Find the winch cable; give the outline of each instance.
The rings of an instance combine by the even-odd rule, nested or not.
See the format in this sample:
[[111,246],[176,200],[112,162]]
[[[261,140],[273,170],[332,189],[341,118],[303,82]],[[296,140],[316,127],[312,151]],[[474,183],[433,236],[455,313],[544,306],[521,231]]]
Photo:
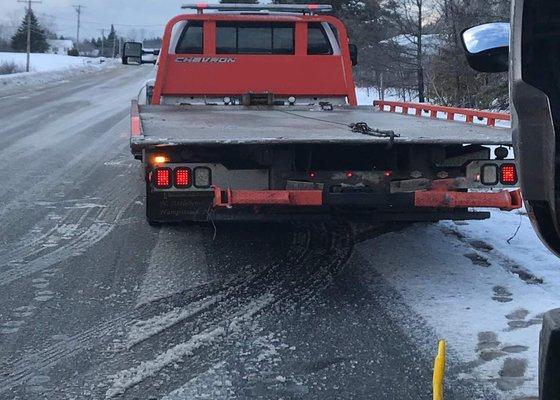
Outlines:
[[350,129],[352,132],[359,133],[366,135],[385,138],[389,138],[390,145],[392,145],[395,137],[400,137],[400,135],[391,130],[383,130],[375,128],[371,128],[368,124],[364,122],[350,123],[350,124],[318,118],[299,114],[291,111],[276,109],[276,111],[301,118],[332,124],[332,125],[343,126]]

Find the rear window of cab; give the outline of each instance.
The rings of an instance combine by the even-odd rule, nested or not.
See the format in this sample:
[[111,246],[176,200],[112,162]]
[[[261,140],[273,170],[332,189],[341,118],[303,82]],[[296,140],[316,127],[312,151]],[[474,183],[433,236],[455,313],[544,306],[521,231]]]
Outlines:
[[[216,26],[216,54],[223,54],[283,55],[295,55],[295,24],[287,22],[249,22],[217,21]],[[204,32],[202,21],[191,21],[184,28],[177,43],[176,54],[203,54]],[[308,55],[333,55],[333,49],[328,36],[321,23],[310,23],[308,30]]]

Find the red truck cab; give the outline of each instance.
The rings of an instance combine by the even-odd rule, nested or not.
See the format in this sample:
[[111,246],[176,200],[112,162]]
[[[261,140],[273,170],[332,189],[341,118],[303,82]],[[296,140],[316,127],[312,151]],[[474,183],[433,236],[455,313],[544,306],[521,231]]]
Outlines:
[[215,97],[220,99],[252,93],[274,93],[276,100],[291,98],[322,97],[347,101],[351,105],[357,105],[352,70],[352,63],[346,29],[339,20],[331,16],[304,14],[299,15],[251,13],[223,14],[199,12],[195,15],[180,15],[171,20],[166,27],[161,51],[152,104],[175,104],[191,97]]

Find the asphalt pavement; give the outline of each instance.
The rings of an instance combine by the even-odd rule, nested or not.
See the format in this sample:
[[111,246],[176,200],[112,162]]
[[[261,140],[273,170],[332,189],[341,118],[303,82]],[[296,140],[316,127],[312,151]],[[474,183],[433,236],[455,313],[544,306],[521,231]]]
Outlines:
[[[397,292],[376,272],[375,261],[356,250],[356,244],[399,228],[394,226],[350,226],[344,223],[195,225],[151,227],[144,220],[144,190],[140,164],[128,153],[129,103],[153,72],[151,66],[108,69],[37,88],[26,88],[17,93],[0,94],[0,157],[3,167],[0,189],[0,399],[287,399],[431,399],[431,376],[438,336],[402,300]],[[458,379],[471,366],[454,360],[451,353],[446,384],[448,399],[494,398],[488,388]]]

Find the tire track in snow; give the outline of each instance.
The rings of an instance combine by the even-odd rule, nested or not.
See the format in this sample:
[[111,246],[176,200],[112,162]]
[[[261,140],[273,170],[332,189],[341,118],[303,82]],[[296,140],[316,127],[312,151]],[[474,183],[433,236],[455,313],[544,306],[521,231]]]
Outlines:
[[[41,242],[37,243],[40,247],[20,249],[12,259],[8,259],[2,266],[4,270],[0,272],[0,286],[4,286],[24,277],[32,275],[65,260],[82,254],[89,248],[107,236],[117,224],[129,205],[134,199],[134,194],[131,189],[124,193],[110,192],[115,196],[115,200],[111,201],[91,217],[88,212],[78,216],[75,233],[68,242],[60,246],[49,248],[42,247]],[[56,227],[44,239],[48,240],[56,231]]]
[[[140,332],[136,339],[141,339],[129,350],[114,353],[81,378],[89,384],[96,381],[107,382],[107,371],[115,371],[113,378],[119,379],[113,390],[126,386],[126,391],[145,390],[144,383],[159,372],[169,374],[176,366],[175,362],[163,362],[169,355],[185,353],[180,358],[190,357],[187,370],[195,371],[199,365],[206,365],[215,359],[219,359],[228,352],[227,343],[233,336],[243,334],[259,315],[272,307],[288,308],[313,297],[314,292],[328,286],[332,279],[344,265],[352,241],[347,234],[335,239],[328,228],[317,226],[300,226],[294,228],[288,253],[272,265],[268,265],[260,272],[229,281],[223,288],[207,299],[194,303],[194,307],[199,306],[198,310],[190,309],[191,314],[167,326],[163,324],[156,328],[161,321],[151,313],[151,304],[140,305],[137,310],[101,324],[18,360],[3,364],[0,368],[0,393],[21,386],[37,373],[45,374],[65,359],[76,356],[88,348],[97,348],[115,337],[115,333],[127,328],[131,333],[138,328],[138,321],[145,321],[144,327],[151,332]],[[193,347],[193,341],[198,342],[196,335],[207,335],[217,329],[224,329],[225,334],[212,340]],[[325,262],[325,250],[331,246],[347,249],[332,256]],[[179,387],[185,380],[183,372],[173,380]],[[147,375],[140,371],[146,371],[145,366],[160,366]],[[132,361],[132,367],[119,369],[119,365],[125,366]],[[192,347],[192,355],[183,352]],[[156,309],[160,306],[163,299],[156,302]],[[143,378],[137,383],[129,383],[137,380],[139,376]],[[59,392],[67,392],[59,386]],[[183,307],[187,313],[190,307]]]
[[56,365],[65,358],[73,356],[105,340],[111,340],[111,334],[129,325],[135,315],[134,311],[120,315],[111,320],[103,322],[91,328],[74,335],[70,336],[39,351],[25,356],[15,361],[3,360],[0,366],[0,394],[23,384],[28,380],[38,371],[44,371]]
[[[64,215],[54,220],[49,215],[32,229],[28,235],[20,240],[17,246],[0,254],[0,287],[50,267],[64,260],[80,255],[108,235],[115,227],[137,195],[135,185],[122,186],[121,179],[112,179],[107,185],[97,188],[92,197],[96,199],[96,203],[90,207],[82,207],[77,199],[77,207],[63,208]],[[122,170],[125,174],[124,179],[129,179],[134,182],[134,175],[132,167],[128,167]],[[46,227],[47,231],[43,234],[36,234],[41,227]]]
[[[284,259],[261,272],[250,277],[245,277],[238,282],[230,282],[230,286],[220,297],[215,307],[209,308],[196,316],[196,321],[181,320],[181,326],[174,326],[173,331],[157,330],[158,337],[144,337],[141,343],[148,342],[145,346],[139,345],[138,353],[144,353],[144,347],[148,346],[153,351],[161,351],[155,358],[141,361],[139,365],[122,370],[113,376],[114,384],[106,393],[106,398],[111,398],[128,390],[137,389],[144,381],[152,378],[170,365],[176,363],[178,359],[165,356],[170,350],[167,345],[176,341],[178,337],[186,336],[184,343],[189,349],[193,342],[198,343],[197,335],[207,335],[218,329],[224,329],[223,333],[212,338],[212,346],[196,346],[196,352],[183,353],[180,359],[182,363],[184,357],[190,356],[189,365],[200,367],[228,352],[227,345],[228,338],[239,333],[261,313],[272,307],[276,309],[287,309],[312,300],[317,293],[330,285],[333,278],[343,269],[354,245],[349,227],[341,232],[320,223],[310,227],[298,226],[292,234],[292,245],[289,252]],[[151,372],[146,374],[146,365],[159,365],[158,369],[147,369]],[[156,348],[154,341],[163,342],[162,350]],[[185,381],[184,373],[177,378],[180,384]],[[188,328],[191,321],[195,329],[190,333]],[[171,361],[162,365],[162,357]],[[180,344],[170,349],[185,348]],[[185,365],[182,370],[190,370]]]

